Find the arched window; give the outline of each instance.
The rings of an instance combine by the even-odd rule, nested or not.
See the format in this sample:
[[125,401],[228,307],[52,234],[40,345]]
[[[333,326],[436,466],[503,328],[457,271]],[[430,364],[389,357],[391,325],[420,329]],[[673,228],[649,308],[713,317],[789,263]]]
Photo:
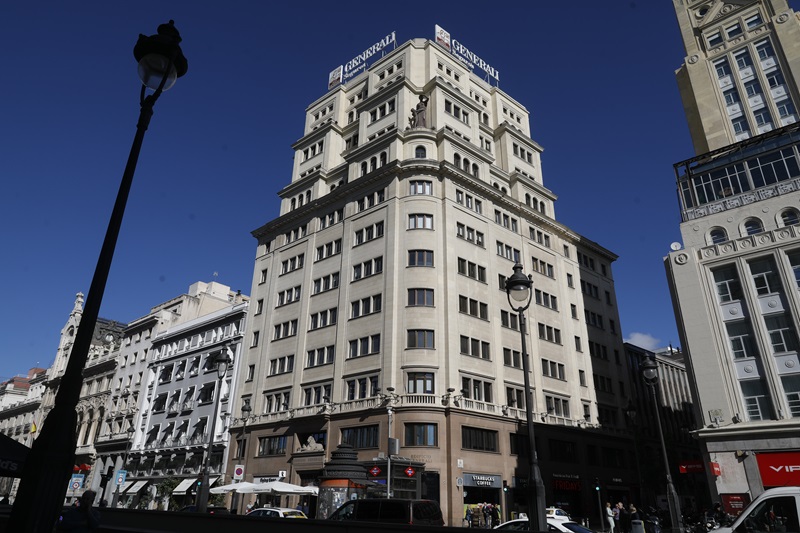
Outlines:
[[499,190],[500,188],[498,184],[497,183],[493,183],[493,186],[494,188]]
[[503,187],[502,186],[501,191],[504,195],[505,193],[506,195],[507,191],[505,187]]
[[744,228],[747,235],[754,235],[763,232],[763,227],[762,222],[758,219],[753,218],[746,221],[744,225]]
[[307,191],[306,192],[306,203],[310,202],[311,198],[311,191],[309,190]]
[[463,170],[464,170],[468,172],[470,168],[470,162],[468,159],[464,158],[463,161],[463,167],[462,165]]
[[300,195],[299,195],[297,199],[297,203],[298,207],[302,206],[304,202],[304,198],[302,194]]
[[426,158],[426,150],[424,146],[417,146],[415,150],[415,158]]
[[489,121],[489,118],[487,113],[483,113],[482,116],[482,121],[483,123],[488,125]]
[[791,209],[785,209],[781,214],[781,219],[784,226],[789,226],[794,225],[800,223],[800,216],[798,216],[797,210]]
[[479,174],[479,168],[477,164],[472,164],[472,175],[477,178]]
[[454,164],[455,166],[460,168],[461,162],[461,156],[458,154],[454,154]]
[[526,205],[532,206],[532,199],[531,195],[526,193],[525,197],[525,201]]
[[294,198],[292,198],[290,204],[290,209],[294,210],[296,207],[296,199]]
[[380,157],[380,165],[381,167],[387,164],[387,153],[382,151],[379,157]]
[[711,244],[719,244],[727,241],[728,240],[726,232],[723,228],[712,228],[709,233],[709,237]]
[[376,157],[372,157],[370,160],[370,171],[374,171],[376,169],[377,165],[377,159]]
[[367,162],[362,162],[361,165],[361,174],[362,176],[366,174],[368,172],[367,167]]
[[544,202],[543,201],[539,203],[539,210],[542,214],[546,215],[546,206]]

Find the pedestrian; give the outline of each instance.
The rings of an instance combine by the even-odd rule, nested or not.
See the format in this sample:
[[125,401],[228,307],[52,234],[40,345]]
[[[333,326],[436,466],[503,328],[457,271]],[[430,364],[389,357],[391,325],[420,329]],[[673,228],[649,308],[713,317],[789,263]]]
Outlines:
[[486,529],[490,529],[492,520],[491,515],[491,509],[490,504],[484,502],[483,510],[484,522],[484,526]]
[[620,526],[620,512],[619,507],[622,503],[619,503],[612,506],[612,510],[614,522],[614,530],[618,533],[621,531]]
[[623,503],[619,502],[618,504],[620,521],[619,521],[621,533],[630,533],[631,529],[630,516],[628,511]]
[[611,507],[611,503],[607,501],[606,506],[606,519],[609,529],[609,533],[614,533],[615,524],[613,511]]
[[641,517],[636,507],[632,504],[630,504],[629,507],[629,516],[631,521],[636,520],[641,520]]
[[493,504],[491,510],[492,523],[493,527],[500,525],[500,512],[499,507],[497,504]]
[[467,523],[467,527],[472,527],[472,523],[473,515],[472,509],[471,509],[468,504],[466,510],[465,515],[465,519]]
[[98,531],[100,526],[100,515],[92,506],[97,495],[95,491],[88,490],[83,493],[78,501],[78,505],[70,508],[61,515],[57,527],[57,531],[71,531],[77,533],[88,533],[94,531]]

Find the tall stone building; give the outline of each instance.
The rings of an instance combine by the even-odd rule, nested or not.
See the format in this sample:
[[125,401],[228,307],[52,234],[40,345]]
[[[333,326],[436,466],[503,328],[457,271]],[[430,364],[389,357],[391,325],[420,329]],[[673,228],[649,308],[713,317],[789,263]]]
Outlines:
[[[585,480],[599,477],[610,499],[628,499],[637,492],[632,436],[622,413],[628,402],[627,372],[611,267],[616,255],[555,220],[555,194],[543,184],[539,145],[531,139],[527,108],[471,70],[446,48],[449,42],[415,39],[373,58],[369,66],[341,85],[342,69],[333,72],[331,89],[307,108],[303,136],[296,143],[291,182],[281,192],[280,216],[252,232],[258,241],[248,325],[232,431],[239,442],[228,465],[243,464],[247,482],[279,478],[304,485],[315,482],[332,450],[342,443],[354,446],[376,482],[390,485],[394,497],[426,496],[440,501],[449,524],[461,524],[465,504],[500,503],[505,517],[526,510],[527,458],[520,325],[507,300],[503,284],[518,261],[532,277],[534,294],[527,321],[537,445],[549,504],[565,506],[576,516],[597,516],[596,492]],[[248,417],[239,411],[245,403],[252,408]],[[367,53],[346,64],[356,67]],[[381,45],[395,41],[392,33]]]
[[800,460],[800,371],[798,336],[800,261],[800,157],[796,107],[800,69],[800,22],[785,0],[731,1],[726,2],[673,0],[687,52],[685,64],[676,72],[697,156],[675,165],[679,195],[683,244],[675,243],[665,262],[678,324],[702,427],[696,433],[705,448],[706,470],[712,490],[732,511],[739,502],[755,496],[771,485],[800,484],[800,473],[789,468]]

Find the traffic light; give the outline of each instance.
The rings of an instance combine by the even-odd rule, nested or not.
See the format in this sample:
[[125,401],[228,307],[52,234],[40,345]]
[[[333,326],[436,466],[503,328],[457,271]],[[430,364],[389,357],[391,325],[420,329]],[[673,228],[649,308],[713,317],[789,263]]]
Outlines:
[[506,480],[503,480],[503,492],[508,492],[508,485]]
[[596,491],[600,491],[600,483],[599,478],[595,478],[594,481],[594,486]]

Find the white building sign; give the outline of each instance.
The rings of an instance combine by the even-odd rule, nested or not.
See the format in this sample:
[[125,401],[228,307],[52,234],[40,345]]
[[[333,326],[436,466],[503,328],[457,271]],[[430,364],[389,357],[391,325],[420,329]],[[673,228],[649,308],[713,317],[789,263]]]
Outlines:
[[476,67],[481,70],[488,76],[495,79],[497,84],[499,84],[499,71],[494,68],[478,56],[472,52],[458,40],[452,39],[449,33],[438,25],[435,25],[435,41],[449,51],[458,59],[469,68],[473,71]]
[[346,63],[333,70],[329,75],[328,90],[341,83],[345,83],[346,81],[365,69],[368,64],[368,59],[377,53],[382,51],[391,44],[396,44],[396,32],[393,31],[367,49],[363,52]]

